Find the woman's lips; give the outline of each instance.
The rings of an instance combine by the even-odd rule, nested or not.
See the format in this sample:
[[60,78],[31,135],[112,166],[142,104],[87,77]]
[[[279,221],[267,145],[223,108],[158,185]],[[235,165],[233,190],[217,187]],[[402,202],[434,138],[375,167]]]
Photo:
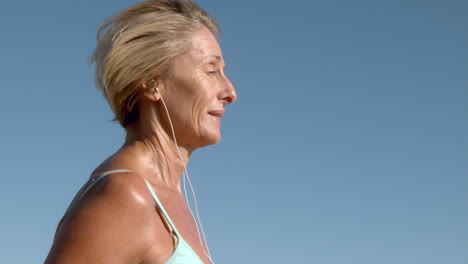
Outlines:
[[217,120],[220,121],[220,119],[224,114],[224,110],[212,110],[207,113],[211,116],[213,116],[211,117]]
[[215,116],[219,118],[223,116],[224,114],[224,110],[212,110],[207,113],[213,116]]

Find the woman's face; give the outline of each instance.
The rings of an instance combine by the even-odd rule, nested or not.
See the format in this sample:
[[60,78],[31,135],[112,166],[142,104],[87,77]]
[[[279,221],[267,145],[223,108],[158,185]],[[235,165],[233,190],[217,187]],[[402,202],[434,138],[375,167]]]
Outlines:
[[[164,80],[164,87],[161,93],[169,111],[176,135],[179,144],[193,149],[217,143],[221,139],[220,127],[226,104],[234,102],[237,98],[234,87],[224,73],[225,64],[222,55],[221,49],[215,37],[207,28],[203,27],[195,32],[192,37],[192,45],[188,52],[176,58],[173,65],[171,77]],[[164,110],[163,116],[166,114]]]

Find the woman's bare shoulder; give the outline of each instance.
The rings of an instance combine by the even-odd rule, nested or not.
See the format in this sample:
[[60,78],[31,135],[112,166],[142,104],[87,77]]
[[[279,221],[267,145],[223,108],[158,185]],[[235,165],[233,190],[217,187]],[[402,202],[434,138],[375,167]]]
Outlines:
[[133,263],[139,258],[143,257],[155,238],[157,214],[154,208],[154,203],[143,178],[135,173],[127,172],[110,174],[97,182],[72,205],[69,211],[64,217],[57,231],[52,248],[45,263]]

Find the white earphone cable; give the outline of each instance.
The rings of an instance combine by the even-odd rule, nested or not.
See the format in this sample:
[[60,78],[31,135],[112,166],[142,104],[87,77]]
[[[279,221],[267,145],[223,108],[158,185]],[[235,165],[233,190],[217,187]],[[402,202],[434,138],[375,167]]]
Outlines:
[[[179,150],[173,126],[168,109],[163,98],[161,94],[161,100],[165,109],[169,122],[171,129],[172,134],[178,155],[183,164],[184,168],[183,177],[183,182],[184,196],[186,201],[188,205],[189,210],[193,218],[196,223],[197,230],[200,242],[202,246],[206,247],[206,252],[203,248],[205,254],[206,254],[210,261],[214,264],[212,260],[210,252],[202,224],[200,218],[198,210],[197,201],[194,189],[191,182],[189,175],[187,171],[185,163]],[[197,219],[195,219],[194,215],[189,202],[187,194],[185,177],[187,178],[192,194],[194,202]],[[156,86],[156,89],[159,93],[159,90]],[[201,236],[203,237],[204,243],[203,242]],[[201,228],[201,235],[200,234],[200,230]],[[200,229],[199,228],[200,225]]]

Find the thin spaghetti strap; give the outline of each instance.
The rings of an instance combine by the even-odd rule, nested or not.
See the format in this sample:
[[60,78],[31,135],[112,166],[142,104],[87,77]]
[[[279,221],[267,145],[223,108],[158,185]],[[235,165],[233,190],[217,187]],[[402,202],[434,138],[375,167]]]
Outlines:
[[91,183],[82,194],[81,196],[87,192],[91,188],[95,185],[94,184],[101,180],[103,178],[111,174],[115,173],[119,173],[132,172],[131,170],[123,169],[118,169],[114,170],[108,171],[95,178],[91,179]]
[[164,217],[170,226],[179,238],[180,238],[180,234],[166,211],[163,206],[161,202],[154,191],[149,182],[145,179],[144,178],[147,187],[152,195],[160,210],[164,216]]
[[106,176],[107,176],[114,173],[118,173],[133,172],[133,171],[125,169],[117,169],[115,170],[107,171],[103,173],[99,176],[95,178],[91,179],[91,182],[85,190],[78,196],[74,199],[68,208],[66,212],[67,213],[68,213],[76,201],[83,197],[83,195],[87,193],[96,183]]

